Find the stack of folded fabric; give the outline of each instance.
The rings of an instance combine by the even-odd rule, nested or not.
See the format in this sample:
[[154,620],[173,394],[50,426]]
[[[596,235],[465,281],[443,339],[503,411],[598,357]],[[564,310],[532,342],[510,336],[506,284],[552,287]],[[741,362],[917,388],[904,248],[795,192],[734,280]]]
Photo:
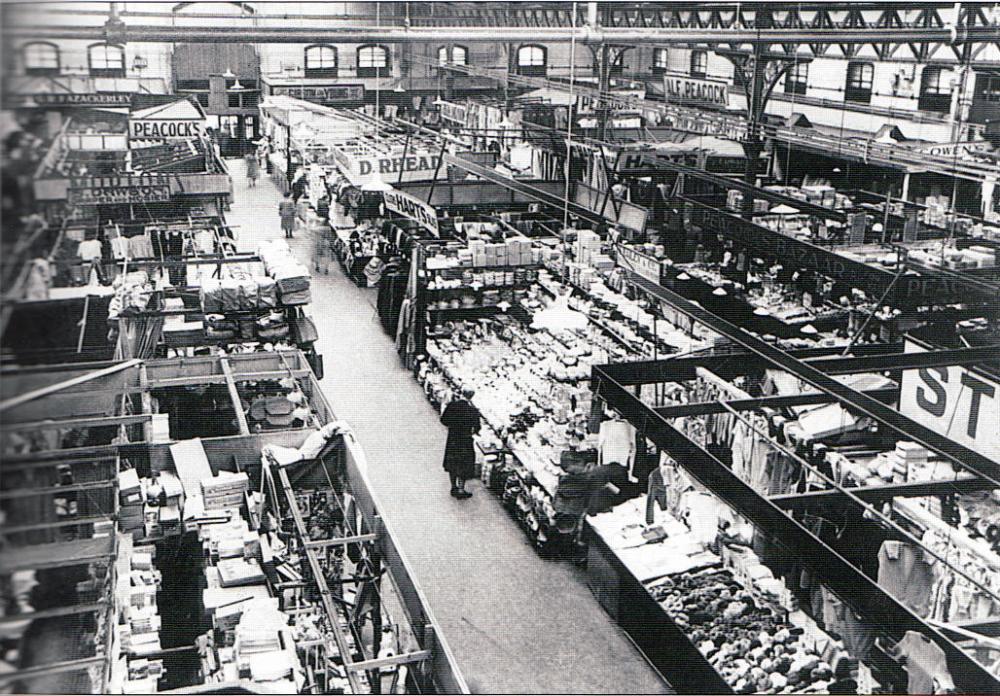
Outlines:
[[310,292],[310,278],[308,269],[295,260],[290,249],[284,240],[275,240],[262,244],[259,250],[259,254],[264,264],[267,275],[276,281],[279,296],[282,304],[287,305],[297,305],[309,303],[311,299]]
[[257,337],[262,341],[273,341],[285,339],[289,336],[290,328],[283,311],[273,311],[258,320],[256,329]]
[[228,319],[222,314],[206,314],[204,318],[206,337],[211,340],[227,340],[235,338],[239,333],[239,325],[237,321]]

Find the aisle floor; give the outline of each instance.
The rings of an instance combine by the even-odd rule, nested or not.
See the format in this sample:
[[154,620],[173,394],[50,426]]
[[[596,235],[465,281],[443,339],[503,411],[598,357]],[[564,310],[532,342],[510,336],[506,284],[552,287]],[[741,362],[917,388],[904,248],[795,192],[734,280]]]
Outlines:
[[[325,358],[325,377],[321,385],[337,416],[350,423],[366,453],[370,477],[391,524],[471,689],[478,693],[671,693],[666,685],[597,602],[586,585],[584,572],[568,562],[541,559],[495,497],[473,481],[474,498],[460,502],[450,496],[448,479],[440,464],[447,432],[410,372],[402,366],[392,340],[382,331],[375,309],[375,290],[357,288],[333,260],[327,276],[313,277],[311,310],[319,331],[318,349]],[[282,195],[265,176],[255,188],[247,188],[242,161],[229,160],[234,182],[233,206],[226,219],[237,228],[241,250],[253,251],[260,241],[282,237],[276,209]],[[313,251],[303,233],[291,241],[296,255],[306,263]]]

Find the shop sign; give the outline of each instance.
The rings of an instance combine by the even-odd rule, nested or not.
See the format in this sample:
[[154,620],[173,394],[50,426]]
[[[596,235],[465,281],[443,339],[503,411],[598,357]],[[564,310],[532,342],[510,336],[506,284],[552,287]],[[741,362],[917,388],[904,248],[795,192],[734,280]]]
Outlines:
[[645,100],[645,90],[633,90],[629,91],[618,91],[602,97],[598,94],[582,94],[578,97],[577,106],[582,113],[604,109],[614,113],[625,112],[633,112],[641,109],[641,105],[635,102]]
[[440,236],[436,210],[432,205],[404,192],[395,189],[384,192],[383,197],[386,209],[397,213],[417,222],[427,229],[436,237]]
[[[901,414],[964,446],[1000,463],[1000,438],[996,432],[1000,421],[1000,382],[961,366],[947,366],[903,371],[900,393],[900,410]],[[908,340],[904,352],[924,352],[924,348]]]
[[439,104],[439,110],[442,118],[460,124],[465,125],[467,121],[467,106],[450,102],[441,101]]
[[380,175],[383,180],[389,182],[389,177],[394,177],[398,182],[400,173],[402,173],[402,181],[418,181],[429,180],[433,178],[440,158],[436,155],[426,153],[403,157],[361,157],[350,160],[351,170],[363,181],[370,179],[376,174]]
[[683,103],[695,103],[715,105],[724,107],[728,107],[728,84],[726,83],[688,77],[664,75],[664,90],[667,100]]
[[136,119],[129,122],[129,129],[130,137],[136,139],[163,140],[176,140],[181,139],[185,140],[199,138],[204,135],[204,122],[200,120],[176,119]]
[[275,86],[271,88],[271,93],[275,95],[291,96],[311,101],[320,102],[327,104],[349,104],[363,102],[365,97],[365,89],[363,84],[339,84],[337,85],[311,86]]
[[664,117],[662,125],[682,131],[700,134],[717,136],[737,141],[745,138],[747,130],[746,123],[734,119],[710,118],[706,115],[700,117],[676,114],[669,114]]
[[23,95],[26,100],[29,96],[38,106],[129,106],[131,101],[131,95],[126,93],[96,93],[82,94],[57,93],[53,94],[45,94]]
[[981,154],[990,152],[994,149],[989,141],[969,141],[967,142],[960,142],[940,144],[926,145],[918,147],[917,151],[935,156],[946,157],[958,157]]
[[140,175],[138,176],[104,177],[88,177],[71,179],[68,191],[68,203],[78,205],[100,205],[151,202],[165,202],[171,199],[170,177],[166,175]]
[[627,246],[616,245],[617,265],[627,270],[631,271],[656,284],[661,284],[661,261]]

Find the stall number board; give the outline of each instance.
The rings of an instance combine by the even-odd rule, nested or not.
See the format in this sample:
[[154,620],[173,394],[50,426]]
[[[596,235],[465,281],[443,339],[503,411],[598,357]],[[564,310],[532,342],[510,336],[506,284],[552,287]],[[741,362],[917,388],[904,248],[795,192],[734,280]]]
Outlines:
[[99,205],[147,202],[165,202],[170,200],[171,194],[169,178],[164,176],[129,176],[125,177],[91,177],[72,179],[68,191],[68,200],[70,204],[85,205]]
[[433,206],[404,192],[396,190],[390,190],[383,194],[384,202],[387,209],[417,222],[430,231],[436,236],[440,236],[436,210]]
[[[903,371],[900,395],[900,413],[964,446],[1000,463],[1000,383],[961,366],[947,366]],[[904,352],[923,352],[925,348],[907,341]]]

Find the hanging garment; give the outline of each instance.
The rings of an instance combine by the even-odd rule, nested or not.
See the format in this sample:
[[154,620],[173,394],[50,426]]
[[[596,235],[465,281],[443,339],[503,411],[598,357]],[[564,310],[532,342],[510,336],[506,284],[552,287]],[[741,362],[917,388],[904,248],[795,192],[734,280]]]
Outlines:
[[631,469],[636,450],[636,428],[626,421],[612,419],[601,423],[598,437],[599,453],[599,460],[601,464],[608,464],[617,463]]
[[80,242],[77,252],[79,257],[84,261],[100,261],[102,257],[102,245],[100,241],[95,239],[91,239]]
[[879,568],[878,573],[878,584],[898,600],[911,609],[920,617],[927,617],[930,610],[931,591],[934,580],[934,574],[931,565],[924,560],[922,549],[906,542],[890,540],[883,542],[878,553]]
[[661,511],[667,511],[669,502],[668,497],[668,488],[664,478],[662,467],[658,467],[648,476],[648,486],[646,515],[645,520],[647,525],[655,523],[655,515],[654,504],[659,506]]
[[938,645],[922,634],[908,630],[892,652],[894,657],[903,659],[905,669],[908,675],[908,694],[937,694],[955,690],[955,686],[947,666],[946,654]]
[[850,654],[860,660],[864,660],[868,657],[874,641],[874,634],[870,626],[863,622],[848,605],[844,603],[824,586],[822,589],[823,619],[827,631],[838,634]]

